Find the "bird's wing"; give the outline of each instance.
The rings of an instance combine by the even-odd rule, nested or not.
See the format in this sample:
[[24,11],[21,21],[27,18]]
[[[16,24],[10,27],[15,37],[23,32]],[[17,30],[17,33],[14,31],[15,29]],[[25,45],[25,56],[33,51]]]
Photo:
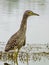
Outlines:
[[12,42],[10,42],[8,41],[5,48],[5,51],[13,50],[16,45],[17,47],[16,40],[12,40]]
[[10,50],[14,49],[15,48],[13,47],[18,45],[17,40],[19,37],[17,33],[15,33],[8,41],[6,45],[5,50],[9,51]]
[[26,37],[22,36],[24,35],[19,33],[21,32],[18,32],[13,35],[12,36],[8,41],[6,45],[5,50],[9,50],[7,51],[14,49],[15,46],[16,48],[21,47],[25,45]]

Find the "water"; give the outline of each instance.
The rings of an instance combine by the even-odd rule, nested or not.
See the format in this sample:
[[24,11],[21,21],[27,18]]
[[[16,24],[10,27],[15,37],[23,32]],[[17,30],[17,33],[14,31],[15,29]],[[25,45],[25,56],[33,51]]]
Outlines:
[[[25,0],[0,0],[0,41],[5,42],[3,43],[5,44],[0,46],[0,52],[2,50],[3,52],[4,48],[2,47],[5,47],[6,43],[12,34],[14,33],[19,29],[23,15],[24,11],[28,10],[28,9],[33,11],[39,14],[40,16],[39,17],[33,16],[34,17],[29,17],[27,21],[28,21],[27,24],[27,28],[26,39],[26,43],[30,43],[30,44],[34,43],[38,44],[36,43],[43,43],[41,44],[49,43],[49,0],[27,0],[29,1]],[[30,64],[28,65],[32,64],[30,65],[34,64],[36,65],[43,64],[47,65],[46,64],[48,65],[49,64],[49,60],[45,57],[45,54],[43,59],[43,56],[42,59],[39,63],[39,61],[35,61],[37,62],[30,60],[32,61],[28,61],[30,62],[25,64],[26,65],[26,64]],[[0,60],[0,64],[5,65],[11,64],[12,61],[7,62],[9,61],[4,61]],[[21,63],[19,60],[19,64],[20,64],[24,65],[24,63]],[[14,65],[14,61],[12,64]],[[43,51],[42,49],[41,51]],[[44,50],[45,52],[45,49]]]
[[[36,65],[37,62],[37,65],[39,64],[41,64],[42,61],[42,64],[46,64],[47,63],[47,65],[49,64],[49,63],[47,63],[49,61],[49,44],[27,44],[26,46],[21,48],[21,50],[19,51],[19,54],[18,54],[18,59],[16,55],[16,52],[13,51],[10,51],[10,52],[6,52],[3,50],[4,49],[4,46],[1,46],[4,43],[0,44],[1,47],[0,48],[2,49],[0,50],[0,65],[2,63],[2,65],[7,65],[10,64],[10,65],[20,65],[21,64],[21,65],[30,65],[30,64],[32,65],[32,64],[35,64]],[[17,61],[16,58],[17,58]],[[2,48],[3,48],[3,49]]]
[[3,0],[1,1],[0,2],[0,41],[7,42],[11,35],[13,34],[19,29],[23,15],[24,11],[29,10],[31,10],[39,14],[40,16],[39,17],[35,16],[29,17],[28,19],[27,26],[27,30],[26,37],[27,37],[26,40],[27,38],[26,42],[29,43],[48,43],[49,41],[49,28],[48,30],[49,26],[49,0],[36,0],[38,1],[34,0],[25,1],[27,0],[23,1],[25,0]]

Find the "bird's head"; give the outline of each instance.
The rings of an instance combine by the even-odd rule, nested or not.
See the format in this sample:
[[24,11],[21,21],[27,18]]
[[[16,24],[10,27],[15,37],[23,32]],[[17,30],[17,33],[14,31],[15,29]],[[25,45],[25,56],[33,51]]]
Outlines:
[[27,12],[26,10],[24,14],[26,17],[34,15],[35,16],[39,16],[39,14],[35,13],[30,10],[27,10]]

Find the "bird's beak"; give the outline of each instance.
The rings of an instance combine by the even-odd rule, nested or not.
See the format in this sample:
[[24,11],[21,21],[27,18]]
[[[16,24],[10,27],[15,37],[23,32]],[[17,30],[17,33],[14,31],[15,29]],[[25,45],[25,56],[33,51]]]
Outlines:
[[34,13],[31,15],[39,16],[39,14],[35,13]]

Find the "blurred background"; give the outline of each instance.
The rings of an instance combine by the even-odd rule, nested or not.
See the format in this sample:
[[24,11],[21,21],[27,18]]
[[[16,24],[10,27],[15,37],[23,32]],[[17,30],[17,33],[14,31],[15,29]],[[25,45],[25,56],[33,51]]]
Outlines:
[[21,22],[24,12],[24,11],[28,10],[32,10],[34,12],[38,13],[40,16],[39,17],[35,16],[29,17],[27,21],[28,21],[27,24],[27,29],[26,38],[27,36],[26,40],[27,38],[26,43],[32,44],[33,43],[40,43],[44,44],[45,43],[49,43],[49,0],[0,0],[0,41],[3,42],[7,42],[10,37],[19,29]]

